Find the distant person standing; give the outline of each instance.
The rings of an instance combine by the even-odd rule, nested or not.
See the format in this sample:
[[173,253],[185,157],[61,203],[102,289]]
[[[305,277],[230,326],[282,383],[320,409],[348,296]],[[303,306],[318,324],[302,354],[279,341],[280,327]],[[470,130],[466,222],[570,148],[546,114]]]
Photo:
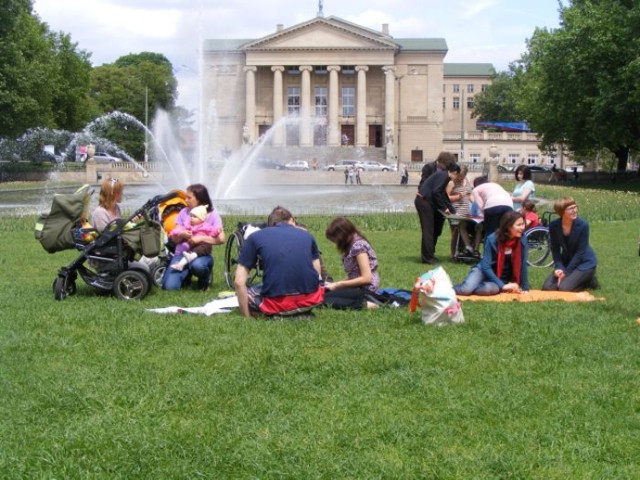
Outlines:
[[345,167],[344,174],[344,181],[345,185],[347,184],[349,175],[349,168],[347,167]]
[[573,186],[576,187],[577,187],[579,176],[578,168],[579,167],[575,166],[573,168]]
[[401,179],[400,184],[403,185],[408,185],[409,174],[407,165],[403,164],[402,166],[401,173]]
[[356,168],[355,171],[356,182],[358,185],[362,185],[361,176],[361,170],[360,168]]
[[428,178],[437,171],[445,170],[450,163],[454,163],[456,159],[454,155],[449,152],[444,151],[440,153],[435,161],[424,165],[421,172],[421,178],[419,184],[420,187],[427,178]]
[[447,165],[446,169],[437,172],[432,175],[420,185],[414,204],[418,214],[422,232],[421,245],[421,262],[432,265],[437,264],[438,260],[435,256],[435,250],[438,238],[441,235],[444,223],[444,215],[457,212],[446,195],[446,188],[451,180],[455,181],[460,173],[460,166],[454,162]]

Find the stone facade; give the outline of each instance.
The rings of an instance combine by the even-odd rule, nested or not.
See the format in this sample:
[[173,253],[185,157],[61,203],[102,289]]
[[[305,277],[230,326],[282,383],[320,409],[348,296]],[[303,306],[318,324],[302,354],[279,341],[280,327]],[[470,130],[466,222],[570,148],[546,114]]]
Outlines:
[[333,17],[318,17],[285,29],[279,25],[273,34],[257,39],[213,39],[204,41],[202,74],[203,90],[201,107],[205,113],[205,150],[210,158],[224,158],[224,152],[262,141],[266,153],[280,160],[316,158],[321,165],[340,159],[366,156],[391,163],[411,162],[417,164],[434,159],[441,150],[449,150],[473,163],[489,161],[489,146],[495,145],[499,163],[550,163],[539,150],[535,134],[500,134],[477,131],[471,115],[473,96],[489,83],[493,68],[490,64],[445,64],[444,60],[448,49],[444,38],[392,38],[387,25],[376,31]]

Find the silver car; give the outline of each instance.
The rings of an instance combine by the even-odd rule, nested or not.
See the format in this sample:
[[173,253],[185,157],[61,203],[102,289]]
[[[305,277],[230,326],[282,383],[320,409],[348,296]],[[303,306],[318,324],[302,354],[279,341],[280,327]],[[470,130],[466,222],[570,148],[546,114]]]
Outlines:
[[113,156],[103,152],[96,152],[93,157],[94,161],[98,163],[104,163],[119,162],[123,161],[119,158]]
[[386,172],[393,171],[397,171],[397,165],[386,164],[376,161],[369,160],[365,160],[357,163],[356,168],[366,171],[381,171]]
[[359,162],[360,161],[354,160],[340,160],[334,164],[330,164],[325,167],[325,170],[330,171],[344,171],[346,167],[347,168],[350,167],[354,167],[354,169]]
[[286,164],[285,167],[286,170],[298,170],[307,171],[309,170],[309,166],[307,161],[303,161],[299,160],[298,161],[294,161]]

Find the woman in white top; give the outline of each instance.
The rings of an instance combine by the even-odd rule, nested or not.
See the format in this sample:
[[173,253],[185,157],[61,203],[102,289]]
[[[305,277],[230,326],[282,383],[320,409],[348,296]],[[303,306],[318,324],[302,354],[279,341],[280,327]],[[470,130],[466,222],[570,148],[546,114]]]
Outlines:
[[514,173],[516,181],[517,182],[511,195],[514,210],[520,211],[525,200],[534,198],[535,194],[535,185],[531,179],[532,177],[530,168],[525,165],[521,165],[516,168]]

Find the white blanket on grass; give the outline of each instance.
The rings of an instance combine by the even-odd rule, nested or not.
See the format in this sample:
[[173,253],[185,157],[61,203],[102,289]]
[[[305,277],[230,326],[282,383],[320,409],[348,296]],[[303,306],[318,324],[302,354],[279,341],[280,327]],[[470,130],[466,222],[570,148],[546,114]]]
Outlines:
[[146,309],[146,311],[157,313],[184,313],[203,314],[209,316],[215,314],[228,313],[233,309],[239,307],[237,296],[232,296],[226,298],[214,300],[200,307],[183,307],[173,306],[161,308]]

